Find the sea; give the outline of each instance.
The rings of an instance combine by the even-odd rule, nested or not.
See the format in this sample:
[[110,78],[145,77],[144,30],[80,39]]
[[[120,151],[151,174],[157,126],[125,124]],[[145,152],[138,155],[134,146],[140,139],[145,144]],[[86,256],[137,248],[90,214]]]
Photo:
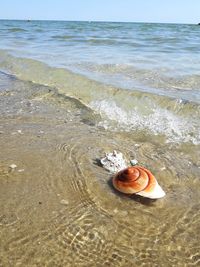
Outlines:
[[[107,127],[125,131],[144,130],[154,135],[164,135],[167,141],[176,142],[190,142],[198,145],[200,141],[199,125],[200,83],[200,51],[199,47],[200,39],[200,27],[196,25],[144,23],[91,22],[48,21],[8,21],[0,20],[0,69],[15,75],[21,79],[51,86],[56,86],[61,93],[80,99],[86,105],[101,115],[104,120],[103,124]],[[70,84],[72,79],[74,84]]]
[[[31,266],[102,267],[106,266],[121,267],[143,266],[148,267],[187,267],[200,265],[200,249],[198,236],[200,231],[200,53],[200,26],[189,24],[136,23],[79,21],[0,20],[0,227],[0,266]],[[103,168],[99,160],[115,150],[124,154],[128,166],[133,160],[153,173],[166,194],[163,199],[152,200],[138,196],[119,193],[112,186],[112,174]]]

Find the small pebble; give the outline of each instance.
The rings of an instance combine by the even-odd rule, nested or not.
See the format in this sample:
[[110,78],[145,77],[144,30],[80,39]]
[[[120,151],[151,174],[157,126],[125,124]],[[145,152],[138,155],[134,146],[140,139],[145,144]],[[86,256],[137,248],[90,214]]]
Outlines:
[[68,200],[63,199],[59,202],[63,205],[68,205],[69,204]]
[[116,207],[113,211],[114,213],[118,213],[118,209]]
[[166,167],[163,167],[160,169],[161,171],[166,170]]
[[34,105],[32,103],[28,101],[28,102],[25,104],[29,107]]
[[140,145],[138,144],[133,145],[136,147],[140,147]]
[[18,130],[16,131],[20,134],[22,134],[22,130]]
[[136,159],[132,159],[134,160],[130,160],[131,165],[133,166],[139,163],[138,162]]
[[13,169],[17,168],[17,165],[16,164],[12,164],[9,166],[12,170]]

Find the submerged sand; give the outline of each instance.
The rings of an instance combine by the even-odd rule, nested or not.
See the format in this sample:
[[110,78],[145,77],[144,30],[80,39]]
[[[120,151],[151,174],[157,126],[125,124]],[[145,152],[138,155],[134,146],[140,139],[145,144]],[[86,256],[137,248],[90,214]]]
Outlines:
[[[190,144],[166,144],[161,136],[149,138],[145,135],[119,132],[110,132],[98,125],[99,116],[84,106],[77,100],[59,95],[55,89],[23,81],[0,74],[0,109],[1,113],[0,124],[0,241],[0,266],[92,266],[122,266],[126,267],[143,266],[155,267],[178,266],[200,266],[200,247],[198,237],[200,229],[200,187],[199,148]],[[167,193],[166,197],[156,201],[152,201],[138,197],[132,197],[117,193],[110,183],[111,175],[99,165],[98,159],[114,149],[121,151],[128,159],[135,158],[144,166],[152,170],[160,184]]]

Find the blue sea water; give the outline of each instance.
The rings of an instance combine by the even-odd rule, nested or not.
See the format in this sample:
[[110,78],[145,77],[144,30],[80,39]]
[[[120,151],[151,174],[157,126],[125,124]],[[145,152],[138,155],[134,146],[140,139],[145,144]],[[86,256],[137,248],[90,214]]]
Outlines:
[[[81,99],[83,103],[89,106],[104,117],[117,122],[119,127],[125,125],[127,129],[140,128],[145,128],[156,134],[168,134],[169,140],[190,141],[197,143],[200,139],[199,129],[200,77],[200,27],[196,25],[168,24],[135,23],[97,22],[42,21],[16,21],[0,20],[0,69],[15,75],[19,78],[57,87],[63,93]],[[159,123],[154,124],[155,120]]]

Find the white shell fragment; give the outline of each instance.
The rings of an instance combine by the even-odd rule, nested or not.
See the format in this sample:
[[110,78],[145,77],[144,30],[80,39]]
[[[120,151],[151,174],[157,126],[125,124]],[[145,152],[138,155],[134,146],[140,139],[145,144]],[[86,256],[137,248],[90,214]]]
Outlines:
[[138,164],[138,161],[135,159],[131,159],[133,160],[130,160],[131,165],[133,166]]
[[107,170],[113,173],[115,173],[121,170],[126,168],[127,166],[125,159],[123,158],[123,154],[114,150],[114,151],[110,153],[106,153],[106,157],[102,158],[100,161],[103,167]]
[[64,205],[68,205],[69,203],[69,201],[64,199],[63,198],[60,202],[60,204]]
[[25,171],[23,170],[25,169],[19,169],[18,172],[20,172],[20,173]]

